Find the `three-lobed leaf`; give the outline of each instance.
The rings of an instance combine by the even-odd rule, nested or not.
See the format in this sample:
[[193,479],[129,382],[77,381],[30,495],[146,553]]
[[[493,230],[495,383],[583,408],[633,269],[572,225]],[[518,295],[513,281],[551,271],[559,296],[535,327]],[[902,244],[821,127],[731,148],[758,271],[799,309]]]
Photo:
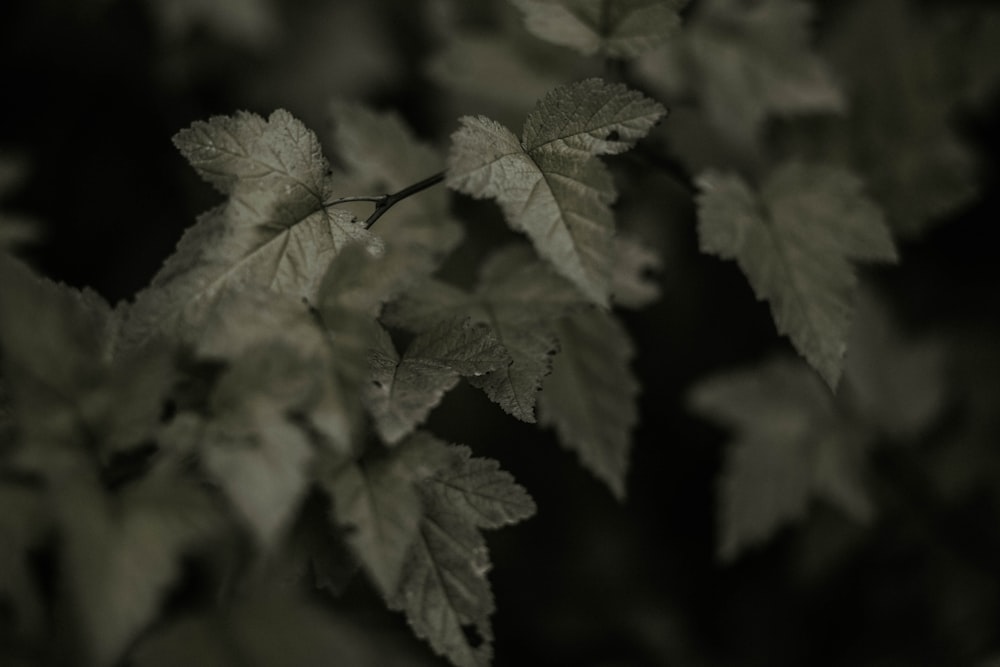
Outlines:
[[778,330],[789,337],[800,353],[814,366],[831,388],[835,388],[841,375],[857,282],[853,261],[895,261],[896,250],[879,208],[864,195],[860,181],[847,171],[833,167],[790,162],[777,167],[755,193],[739,176],[710,170],[698,176],[698,232],[702,251],[737,261],[759,299],[769,301]]
[[462,117],[460,129],[454,133],[448,161],[447,182],[450,187],[475,197],[496,199],[511,227],[528,235],[538,252],[595,303],[607,305],[610,290],[611,248],[614,226],[610,205],[617,195],[609,172],[594,156],[622,152],[647,133],[666,112],[661,105],[619,84],[609,84],[599,79],[589,79],[556,89],[542,99],[527,118],[521,141],[503,126],[485,117]]
[[728,446],[717,490],[718,557],[730,562],[747,549],[766,541],[782,526],[803,519],[814,498],[830,502],[858,521],[867,521],[874,511],[863,481],[863,455],[868,436],[840,415],[833,398],[806,366],[779,358],[756,368],[724,373],[702,381],[690,390],[689,403],[694,411],[725,426],[734,433],[734,441]]

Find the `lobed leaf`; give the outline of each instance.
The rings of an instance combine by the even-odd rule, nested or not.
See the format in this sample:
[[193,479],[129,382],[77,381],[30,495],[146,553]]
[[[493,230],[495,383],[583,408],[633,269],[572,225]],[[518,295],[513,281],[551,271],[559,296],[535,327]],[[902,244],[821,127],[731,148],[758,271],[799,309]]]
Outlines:
[[460,120],[462,127],[453,135],[446,180],[450,187],[475,197],[496,199],[511,227],[528,235],[539,253],[595,303],[606,305],[610,288],[611,239],[614,231],[610,206],[616,195],[609,172],[594,156],[622,152],[647,132],[665,113],[662,106],[634,91],[596,79],[589,79],[556,89],[542,99],[526,121],[522,142],[503,126],[484,117],[465,117]]
[[536,511],[535,503],[524,488],[516,484],[512,475],[500,469],[498,462],[490,459],[471,457],[471,450],[463,446],[453,446],[449,448],[450,457],[447,466],[441,468],[423,482],[423,487],[432,489],[451,510],[460,514],[469,522],[481,528],[493,529],[516,523],[531,517]]
[[285,111],[275,111],[267,121],[258,116],[242,112],[233,117],[213,117],[210,121],[196,123],[176,136],[175,143],[201,175],[229,197],[227,203],[204,214],[184,235],[172,256],[128,310],[124,333],[126,347],[159,336],[188,338],[208,316],[222,294],[230,290],[261,287],[314,303],[322,278],[331,260],[349,243],[362,242],[376,252],[382,245],[348,213],[327,207],[330,190],[328,168],[315,135]]
[[830,387],[835,389],[841,374],[857,281],[852,261],[896,261],[895,248],[878,207],[863,195],[860,181],[851,174],[838,168],[789,162],[773,170],[756,194],[737,176],[709,170],[696,179],[701,192],[698,197],[699,237],[702,251],[728,259],[736,259],[759,299],[769,301],[778,331],[789,336],[798,351],[814,366]]
[[457,667],[476,667],[491,664],[493,635],[489,618],[496,606],[486,577],[490,564],[485,541],[476,526],[495,527],[525,519],[534,512],[534,503],[524,490],[490,460],[471,458],[465,447],[450,447],[426,434],[420,434],[407,442],[403,449],[405,456],[431,463],[431,470],[418,485],[423,511],[418,533],[404,566],[399,588],[388,601],[391,608],[403,611],[417,636],[425,639],[438,654],[446,657]]

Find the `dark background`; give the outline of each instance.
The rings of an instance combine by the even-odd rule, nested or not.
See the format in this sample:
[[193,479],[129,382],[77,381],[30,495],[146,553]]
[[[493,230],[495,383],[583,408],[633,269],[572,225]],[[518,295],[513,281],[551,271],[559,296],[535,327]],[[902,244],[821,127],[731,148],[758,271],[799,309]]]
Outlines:
[[[872,461],[878,515],[870,526],[858,526],[832,508],[817,503],[805,524],[783,530],[764,546],[725,566],[715,561],[714,486],[727,434],[687,413],[683,396],[695,381],[712,372],[759,360],[787,344],[776,336],[766,305],[756,302],[737,267],[697,253],[693,203],[675,195],[660,249],[670,260],[659,277],[664,296],[655,306],[623,315],[638,349],[635,369],[644,387],[626,502],[621,505],[545,432],[505,418],[478,393],[460,386],[433,415],[431,429],[499,461],[535,496],[540,513],[524,525],[491,534],[497,665],[977,665],[1000,653],[1000,369],[996,252],[998,124],[995,105],[956,117],[961,133],[981,158],[981,196],[920,237],[903,243],[901,266],[868,273],[909,334],[938,336],[950,354],[948,408],[933,432],[905,449],[881,448]],[[219,198],[188,168],[169,138],[192,121],[245,108],[263,114],[286,107],[322,136],[326,128],[325,103],[334,95],[398,110],[424,139],[443,145],[455,122],[454,106],[425,74],[424,61],[437,39],[421,2],[292,0],[275,4],[276,33],[258,40],[203,23],[172,30],[152,1],[0,2],[0,152],[25,160],[26,179],[3,203],[4,209],[39,220],[44,237],[23,252],[43,273],[74,286],[90,285],[112,302],[128,298],[149,281],[186,226]],[[362,581],[346,590],[341,604],[375,625],[407,634],[401,618],[386,611]],[[647,187],[672,188],[662,178]],[[490,216],[486,206],[468,209]]]

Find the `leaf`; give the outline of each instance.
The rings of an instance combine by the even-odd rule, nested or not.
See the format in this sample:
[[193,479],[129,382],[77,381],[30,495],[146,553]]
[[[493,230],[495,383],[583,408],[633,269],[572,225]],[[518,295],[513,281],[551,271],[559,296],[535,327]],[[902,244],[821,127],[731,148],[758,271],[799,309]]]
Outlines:
[[660,298],[659,284],[648,276],[647,272],[659,270],[662,266],[662,262],[657,252],[637,239],[618,235],[614,240],[614,253],[611,294],[612,300],[616,305],[629,308],[641,308],[654,302]]
[[610,287],[610,251],[614,225],[610,205],[617,196],[609,172],[593,155],[622,153],[646,133],[666,113],[661,105],[619,84],[608,84],[598,79],[589,79],[556,89],[543,98],[527,118],[521,142],[508,129],[484,117],[462,117],[460,129],[453,135],[446,179],[449,187],[474,197],[497,199],[511,228],[527,234],[541,255],[594,302],[606,306]]
[[851,261],[896,261],[895,249],[878,207],[863,195],[860,182],[849,172],[833,167],[790,162],[777,167],[766,179],[756,194],[738,176],[709,170],[697,177],[699,236],[702,251],[738,262],[759,300],[769,300],[775,324],[831,387],[835,389],[841,374],[857,281]]
[[458,381],[460,376],[480,375],[508,363],[507,355],[488,327],[456,320],[442,322],[415,338],[402,357],[398,355],[387,333],[381,331],[370,354],[371,382],[364,395],[365,402],[375,421],[376,429],[387,444],[395,444],[424,420],[429,412]]
[[346,538],[353,551],[383,595],[388,596],[395,592],[405,559],[416,536],[421,515],[421,502],[415,487],[418,471],[409,468],[407,458],[391,453],[386,457],[348,465],[323,484],[334,500],[334,512],[338,524],[348,530]]
[[204,214],[185,234],[148,289],[140,292],[127,314],[124,336],[126,347],[161,335],[186,338],[202,324],[222,294],[229,290],[261,287],[313,303],[329,262],[350,242],[363,242],[376,253],[381,244],[348,213],[326,206],[331,190],[328,168],[315,135],[285,111],[275,111],[268,120],[243,111],[232,117],[217,116],[206,122],[198,122],[177,134],[174,142],[203,178],[229,197],[227,203]]
[[520,522],[535,515],[536,505],[524,488],[516,484],[512,475],[500,469],[498,463],[491,459],[472,457],[469,448],[462,446],[450,446],[449,451],[449,463],[426,479],[422,486],[432,488],[449,509],[462,515],[466,520],[480,528],[494,529]]
[[625,478],[631,445],[631,431],[637,420],[636,398],[640,387],[629,367],[633,354],[632,344],[625,329],[607,312],[590,309],[565,318],[557,328],[561,349],[554,359],[552,373],[545,381],[539,400],[539,420],[541,424],[554,427],[563,446],[577,453],[583,465],[608,486],[615,497],[621,501],[625,495]]
[[858,521],[868,521],[874,510],[862,482],[866,437],[838,414],[832,397],[804,366],[780,358],[756,368],[725,373],[698,383],[689,394],[690,409],[734,431],[734,440],[727,449],[717,493],[719,543],[718,557],[730,562],[748,548],[768,540],[780,527],[805,518],[810,501],[817,498],[830,502]]
[[715,130],[739,147],[751,148],[756,145],[763,123],[768,117],[812,113],[843,112],[845,101],[826,64],[810,47],[811,4],[798,0],[764,0],[748,3],[741,0],[707,0],[698,4],[682,35],[682,44],[645,69],[655,81],[665,73],[681,74],[682,81],[665,81],[666,87],[678,93],[678,82],[692,90]]
[[438,281],[427,281],[412,290],[402,299],[391,304],[384,315],[389,323],[416,331],[423,331],[448,318],[469,317],[474,321],[487,323],[511,359],[509,363],[492,372],[469,378],[469,383],[481,389],[506,412],[523,421],[533,423],[536,399],[542,380],[551,370],[552,356],[558,347],[554,326],[555,321],[585,302],[579,291],[544,263],[525,245],[513,245],[498,250],[484,262],[476,291],[472,295]]
[[492,656],[492,630],[489,618],[496,606],[486,577],[490,564],[485,541],[476,526],[494,526],[521,520],[534,512],[534,506],[528,494],[490,460],[469,458],[468,449],[449,447],[424,433],[406,443],[403,455],[442,462],[438,468],[418,485],[423,507],[423,515],[416,539],[405,564],[399,589],[389,600],[390,607],[404,612],[416,635],[426,640],[437,653],[446,657],[457,667],[487,666]]
[[218,531],[219,518],[211,502],[201,489],[181,480],[148,478],[128,488],[119,499],[105,498],[96,481],[88,478],[89,471],[78,470],[72,475],[65,475],[51,488],[64,543],[62,568],[66,576],[77,621],[84,631],[88,664],[105,665],[116,664],[126,646],[154,619],[169,588],[181,573],[181,558]]
[[687,0],[512,0],[523,13],[528,30],[543,39],[572,48],[586,55],[619,58],[633,58],[670,40],[678,30],[681,22],[678,12]]

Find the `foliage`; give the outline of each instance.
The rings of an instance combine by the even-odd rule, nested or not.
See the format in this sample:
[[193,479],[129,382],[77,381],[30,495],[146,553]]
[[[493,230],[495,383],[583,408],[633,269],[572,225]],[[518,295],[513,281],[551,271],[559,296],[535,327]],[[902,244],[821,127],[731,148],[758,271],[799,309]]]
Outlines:
[[[110,233],[125,245],[166,218],[180,238],[157,270],[151,264],[133,288],[87,287],[46,262],[47,236],[62,233],[31,198],[38,168],[31,144],[0,159],[0,619],[0,663],[16,665],[417,665],[481,666],[517,662],[510,615],[576,619],[581,599],[611,634],[643,648],[635,654],[589,655],[590,637],[572,660],[558,653],[560,622],[544,625],[552,646],[529,659],[540,663],[733,664],[739,645],[713,646],[679,618],[705,606],[705,585],[766,563],[830,597],[838,577],[893,553],[891,539],[959,544],[933,564],[942,573],[941,662],[981,663],[999,651],[995,529],[977,551],[953,536],[947,513],[967,502],[997,501],[995,383],[991,320],[982,338],[922,321],[932,312],[912,290],[931,291],[937,239],[989,190],[976,166],[990,158],[967,141],[955,119],[987,109],[999,72],[968,67],[993,55],[998,14],[974,5],[951,10],[903,0],[835,4],[802,0],[513,0],[497,3],[354,1],[327,8],[301,3],[148,0],[138,9],[113,2],[82,3],[74,11],[97,22],[137,11],[161,39],[149,49],[165,80],[194,97],[197,55],[236,82],[223,108],[170,111],[178,184],[195,175],[216,190],[191,184],[183,206],[211,206],[189,225],[169,197],[134,201],[125,182],[101,184],[132,223]],[[581,593],[564,607],[509,590],[555,568]],[[272,97],[219,54],[237,53],[289,71],[261,75]],[[821,664],[811,645],[774,652],[744,638],[773,664]],[[629,559],[659,538],[683,555],[638,568]],[[369,82],[333,91],[304,75],[321,60],[333,76]],[[877,664],[858,639],[822,664]],[[678,526],[711,523],[716,537],[687,546]],[[116,244],[95,234],[83,255],[104,265]],[[577,458],[583,477],[558,465],[556,442]],[[339,39],[310,38],[311,22],[330,26]],[[867,53],[887,39],[900,47],[873,61]],[[641,537],[621,527],[645,513]],[[888,661],[926,656],[895,647]],[[670,574],[670,603],[655,581]],[[136,179],[159,179],[151,163]]]

